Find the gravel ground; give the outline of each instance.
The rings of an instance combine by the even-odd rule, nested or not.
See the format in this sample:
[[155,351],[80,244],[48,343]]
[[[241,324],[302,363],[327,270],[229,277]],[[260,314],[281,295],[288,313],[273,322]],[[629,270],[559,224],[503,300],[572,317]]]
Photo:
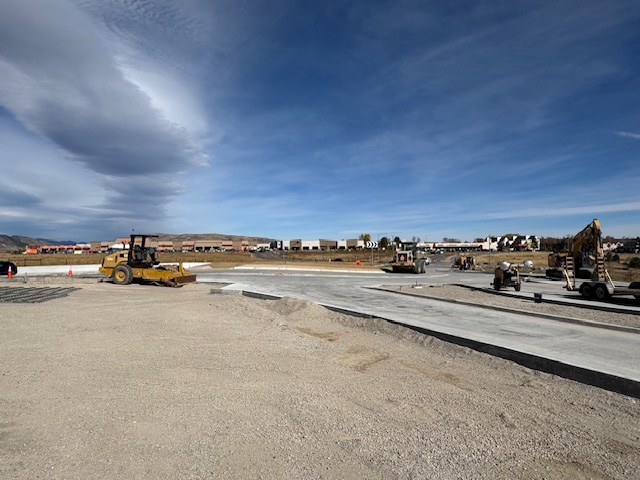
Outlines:
[[513,296],[499,295],[454,285],[439,284],[435,285],[417,285],[421,288],[416,288],[416,285],[393,285],[380,287],[386,290],[420,296],[424,296],[449,300],[454,300],[479,305],[492,306],[522,311],[553,315],[561,317],[636,328],[640,329],[640,315],[609,312],[582,307],[577,307],[545,303],[536,303],[530,298],[521,298]]
[[449,344],[384,321],[355,318],[332,312],[312,303],[288,298],[268,301],[233,295],[210,295],[211,286],[198,284],[178,289],[133,285],[125,287],[106,284],[83,284],[67,297],[39,304],[2,304],[5,314],[0,317],[0,478],[25,479],[201,479],[343,479],[490,478],[513,479],[640,479],[640,407],[638,400],[524,368],[507,361]]

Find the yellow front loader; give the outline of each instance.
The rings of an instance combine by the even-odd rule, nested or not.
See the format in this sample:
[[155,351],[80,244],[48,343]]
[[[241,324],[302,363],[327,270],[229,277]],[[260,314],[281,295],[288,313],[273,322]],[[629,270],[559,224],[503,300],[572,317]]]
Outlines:
[[161,266],[155,257],[156,249],[148,244],[148,240],[158,237],[153,235],[138,235],[132,234],[129,249],[107,255],[102,262],[99,271],[110,278],[116,285],[129,285],[135,280],[177,287],[196,281],[196,276],[184,269],[182,264]]

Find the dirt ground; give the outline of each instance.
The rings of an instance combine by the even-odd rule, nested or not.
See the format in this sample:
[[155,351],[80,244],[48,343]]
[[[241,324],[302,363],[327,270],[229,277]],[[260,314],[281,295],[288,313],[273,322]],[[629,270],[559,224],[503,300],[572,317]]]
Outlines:
[[261,300],[228,294],[211,294],[212,285],[197,284],[175,289],[136,285],[121,287],[105,283],[86,283],[66,297],[38,304],[2,304],[0,364],[0,478],[23,479],[205,479],[346,479],[488,478],[517,479],[640,479],[640,407],[638,400],[524,368],[510,362],[436,340],[381,320],[356,318],[332,312],[314,304],[293,299]]

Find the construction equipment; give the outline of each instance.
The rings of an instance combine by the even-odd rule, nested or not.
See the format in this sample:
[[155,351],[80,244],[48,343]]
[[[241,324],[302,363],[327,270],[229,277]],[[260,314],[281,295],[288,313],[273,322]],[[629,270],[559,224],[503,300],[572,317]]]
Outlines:
[[0,261],[0,275],[5,276],[9,276],[11,277],[16,275],[17,273],[17,269],[16,265],[12,262],[8,261]]
[[196,281],[196,276],[184,269],[182,263],[175,265],[160,265],[156,258],[156,250],[151,244],[153,240],[157,240],[157,235],[148,235],[132,234],[130,238],[129,249],[105,256],[98,271],[111,278],[114,283],[121,285],[129,285],[135,280],[170,286],[179,287],[187,283],[192,283]]
[[599,220],[595,219],[592,222],[574,236],[569,242],[568,248],[564,251],[552,253],[548,256],[548,266],[550,267],[546,272],[547,276],[553,278],[563,278],[567,269],[567,261],[571,261],[570,256],[573,260],[572,272],[575,278],[589,279],[592,278],[597,262],[597,257],[602,255],[601,227]]
[[476,261],[474,256],[466,255],[461,255],[456,258],[452,267],[456,267],[460,270],[464,270],[475,269]]
[[[568,252],[557,252],[549,254],[548,259],[548,267],[546,271],[546,276],[550,278],[564,278],[564,268],[566,264],[566,259],[569,254]],[[590,278],[590,273],[589,275],[587,278]]]
[[[596,218],[590,223],[573,238],[571,251],[549,255],[549,264],[553,263],[561,268],[566,282],[566,288],[569,292],[578,290],[584,298],[595,298],[599,300],[606,300],[615,295],[631,295],[640,301],[640,282],[633,282],[627,287],[617,287],[614,283],[605,267],[605,261],[603,252],[600,222]],[[576,278],[590,278],[589,280],[581,283],[578,288]]]
[[407,249],[405,245],[405,249],[396,251],[391,265],[392,270],[395,274],[400,272],[409,273],[415,273],[413,274],[425,273],[426,269],[426,265],[430,262],[429,258],[418,252],[417,248],[414,246]]
[[493,285],[495,290],[499,290],[503,288],[513,287],[516,291],[520,291],[521,287],[521,283],[518,269],[507,262],[500,262],[494,272],[494,280]]

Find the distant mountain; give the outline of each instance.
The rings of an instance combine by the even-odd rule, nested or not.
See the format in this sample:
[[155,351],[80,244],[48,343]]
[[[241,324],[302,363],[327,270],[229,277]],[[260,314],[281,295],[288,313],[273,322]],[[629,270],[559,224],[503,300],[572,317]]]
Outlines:
[[0,251],[5,252],[16,252],[27,247],[27,245],[73,245],[77,243],[76,241],[68,240],[60,241],[48,239],[27,237],[18,235],[12,236],[4,235],[0,235]]
[[[74,245],[79,242],[68,240],[61,241],[48,239],[27,237],[18,235],[14,236],[0,235],[0,252],[9,253],[17,252],[25,248],[29,245]],[[258,243],[268,243],[274,240],[266,237],[245,236],[237,235],[213,234],[169,234],[159,233],[153,235],[158,235],[160,240],[177,240],[181,241],[188,240],[205,240],[209,239],[214,240],[241,240],[254,241]],[[111,241],[114,239],[102,239],[102,241]]]
[[175,240],[179,241],[192,240],[231,240],[229,241],[240,240],[255,241],[258,243],[268,243],[275,240],[275,239],[264,237],[237,235],[215,234],[173,234],[157,233],[159,240]]

